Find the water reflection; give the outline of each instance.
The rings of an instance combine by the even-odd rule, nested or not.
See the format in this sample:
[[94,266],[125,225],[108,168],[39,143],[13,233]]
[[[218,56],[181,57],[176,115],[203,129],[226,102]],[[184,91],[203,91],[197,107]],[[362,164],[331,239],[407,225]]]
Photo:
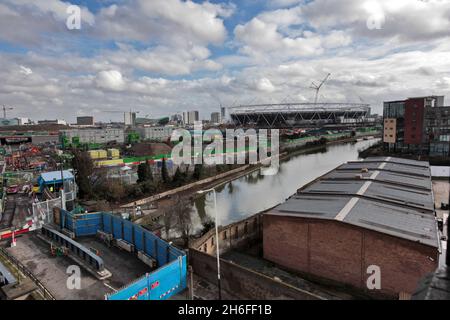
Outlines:
[[[256,171],[217,188],[217,202],[220,225],[226,225],[238,221],[283,202],[296,192],[299,188],[345,162],[358,159],[358,151],[369,147],[379,140],[371,140],[341,145],[328,146],[312,152],[295,156],[280,164],[280,169],[277,175],[271,176],[265,176]],[[208,194],[195,201],[192,216],[196,232],[202,228],[201,224],[207,217],[214,218],[214,206],[212,194]]]

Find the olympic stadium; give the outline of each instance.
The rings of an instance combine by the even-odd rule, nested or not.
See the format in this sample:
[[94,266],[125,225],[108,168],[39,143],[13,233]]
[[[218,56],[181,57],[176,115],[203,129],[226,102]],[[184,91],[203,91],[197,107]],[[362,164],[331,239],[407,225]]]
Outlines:
[[371,111],[369,104],[343,103],[290,103],[288,104],[274,104],[244,105],[228,108],[229,114],[232,121],[235,126],[269,128],[314,127],[328,125],[355,124],[368,122]]

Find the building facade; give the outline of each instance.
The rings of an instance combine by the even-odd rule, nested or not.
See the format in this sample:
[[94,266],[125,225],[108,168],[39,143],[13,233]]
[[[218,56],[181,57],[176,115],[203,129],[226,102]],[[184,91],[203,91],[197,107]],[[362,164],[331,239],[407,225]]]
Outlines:
[[96,129],[76,129],[64,130],[60,133],[71,143],[97,143],[102,144],[110,142],[125,143],[125,134],[123,129],[113,128],[100,128]]
[[136,113],[134,112],[125,112],[124,115],[124,120],[125,126],[135,126],[136,124]]
[[169,140],[175,128],[171,127],[145,127],[143,128],[138,128],[137,130],[142,140],[155,141],[161,141],[161,142]]
[[436,156],[449,156],[449,150],[447,136],[450,131],[449,121],[450,119],[450,107],[444,107],[444,96],[431,96],[427,97],[411,98],[405,100],[384,102],[384,135],[383,140],[387,147],[393,151]]
[[219,124],[221,121],[221,116],[219,112],[215,112],[211,113],[211,123],[214,124]]
[[[345,285],[372,296],[399,298],[411,296],[422,278],[437,269],[440,251],[439,234],[435,215],[429,163],[392,158],[369,158],[361,162],[350,162],[339,167],[301,189],[284,203],[263,214],[263,246],[264,258],[281,266],[315,280],[334,285]],[[379,286],[375,287],[368,285],[375,269],[380,277]]]
[[195,122],[199,121],[199,112],[197,111],[186,111],[188,112],[183,112],[183,121],[185,125],[194,125],[195,123]]
[[429,147],[429,154],[432,156],[448,156],[450,153],[450,107],[436,107],[432,108],[426,108],[424,123],[425,127],[425,136],[426,142]]
[[80,117],[77,117],[77,125],[80,126],[93,126],[94,124],[94,117],[90,116],[84,116]]
[[64,120],[57,119],[55,120],[39,120],[38,123],[40,125],[67,125],[67,122]]

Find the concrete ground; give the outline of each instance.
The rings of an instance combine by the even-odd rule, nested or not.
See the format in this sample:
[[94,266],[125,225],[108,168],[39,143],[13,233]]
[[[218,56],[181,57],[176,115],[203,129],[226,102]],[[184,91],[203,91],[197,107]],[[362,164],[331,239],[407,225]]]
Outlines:
[[[203,279],[194,274],[194,280],[193,278],[194,286],[194,300],[218,300],[218,286]],[[221,295],[223,300],[239,300],[241,299],[222,289]]]
[[277,267],[272,263],[261,258],[241,252],[232,250],[222,255],[222,258],[230,261],[244,267],[255,271],[270,277],[273,278],[277,277],[286,283],[298,288],[308,291],[328,300],[351,300],[360,298],[349,293],[343,289],[333,288],[317,284],[304,279],[292,273],[287,272]]
[[113,293],[115,289],[119,289],[146,273],[152,271],[149,267],[133,256],[116,248],[109,248],[105,245],[94,238],[86,238],[79,240],[83,245],[97,249],[105,263],[105,267],[112,273],[112,277],[101,282],[91,274],[81,267],[81,289],[76,289],[72,290],[67,287],[68,274],[66,272],[68,267],[76,264],[69,257],[52,257],[49,245],[39,238],[34,234],[28,234],[17,239],[17,247],[6,249],[26,266],[49,290],[58,300],[103,300],[106,293]]
[[28,197],[28,195],[21,193],[15,194],[9,194],[6,201],[5,210],[2,218],[0,222],[0,230],[12,227],[21,228],[25,223],[26,219],[32,216],[32,198]]

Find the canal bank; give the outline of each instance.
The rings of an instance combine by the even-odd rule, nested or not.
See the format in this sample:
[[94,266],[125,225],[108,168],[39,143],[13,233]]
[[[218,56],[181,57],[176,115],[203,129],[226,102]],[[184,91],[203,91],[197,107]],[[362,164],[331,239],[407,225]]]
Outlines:
[[[220,225],[227,225],[246,218],[280,204],[293,194],[302,186],[345,162],[359,159],[359,152],[377,143],[379,138],[366,141],[343,143],[341,141],[326,145],[306,149],[291,153],[281,161],[278,173],[273,176],[265,176],[261,174],[261,168],[257,168],[251,172],[230,181],[216,185],[215,189],[217,194],[217,209]],[[195,198],[192,216],[194,233],[202,230],[202,223],[212,219],[215,215],[212,192]]]

